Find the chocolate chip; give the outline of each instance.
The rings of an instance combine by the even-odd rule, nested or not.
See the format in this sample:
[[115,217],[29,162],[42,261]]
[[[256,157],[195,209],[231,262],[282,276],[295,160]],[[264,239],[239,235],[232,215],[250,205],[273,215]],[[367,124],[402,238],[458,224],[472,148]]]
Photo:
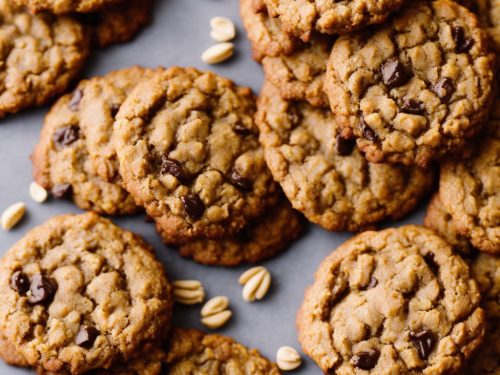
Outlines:
[[53,139],[56,144],[62,147],[68,146],[73,143],[79,139],[79,127],[74,125],[70,125],[59,129],[54,133]]
[[60,199],[64,198],[68,198],[71,196],[72,192],[72,186],[69,184],[58,184],[60,185],[55,185],[52,189],[52,195],[56,198]]
[[465,36],[465,32],[463,28],[459,26],[456,26],[451,29],[452,36],[456,44],[455,50],[459,53],[465,53],[469,51],[472,47],[474,43],[474,41],[471,37],[467,37]]
[[375,142],[378,141],[378,137],[373,129],[368,126],[362,118],[361,120],[361,130],[364,136],[367,140]]
[[114,119],[116,115],[117,114],[121,106],[121,104],[113,103],[110,108],[111,114],[111,115]]
[[75,342],[77,345],[85,348],[88,349],[92,347],[97,337],[98,337],[100,333],[96,328],[84,324],[84,325],[81,326],[79,331],[76,337]]
[[357,367],[365,370],[369,370],[373,368],[376,364],[380,355],[379,351],[373,350],[371,350],[367,352],[360,352],[354,355],[351,360],[352,360],[353,365]]
[[450,78],[443,77],[445,78],[438,79],[440,80],[434,85],[432,89],[441,100],[445,102],[448,102],[455,90],[455,86]]
[[425,108],[424,103],[413,99],[405,99],[402,104],[401,108],[404,113],[407,113],[417,115],[421,115],[425,114]]
[[382,78],[385,85],[390,89],[401,86],[408,82],[409,78],[410,78],[405,69],[405,67],[399,59],[395,57],[391,57],[382,64],[381,69]]
[[424,255],[424,259],[426,263],[435,275],[436,274],[437,274],[439,270],[439,266],[436,262],[435,259],[435,255],[432,253],[428,253]]
[[354,148],[355,144],[355,140],[353,139],[348,139],[344,138],[340,135],[336,135],[336,151],[339,155],[343,156],[347,156],[351,154]]
[[369,289],[376,287],[378,285],[378,281],[373,275],[368,286]]
[[230,178],[231,183],[241,190],[251,190],[253,186],[253,185],[252,181],[242,176],[234,169],[233,169],[231,173]]
[[198,220],[202,217],[206,207],[203,202],[196,194],[191,194],[186,196],[180,197],[182,202],[186,213],[192,220]]
[[410,332],[410,338],[413,343],[416,347],[418,352],[421,359],[426,359],[431,352],[435,344],[435,340],[434,336],[432,332],[428,330],[424,330],[416,333],[414,332]]
[[242,136],[246,136],[252,134],[252,133],[253,132],[242,124],[238,123],[233,127],[234,132]]
[[189,177],[182,164],[176,160],[168,158],[165,154],[162,158],[162,162],[160,170],[161,174],[169,174],[177,178],[181,183],[185,183],[189,182]]
[[28,291],[30,287],[30,284],[29,279],[27,275],[20,271],[16,271],[11,275],[10,282],[10,287],[21,295],[25,295]]
[[45,275],[37,274],[32,277],[30,287],[30,294],[28,297],[28,302],[31,304],[36,304],[49,302],[53,297],[57,289],[57,284],[54,280],[44,276]]
[[72,97],[68,105],[71,111],[75,112],[78,110],[80,102],[83,97],[83,91],[79,89],[76,89],[73,93]]

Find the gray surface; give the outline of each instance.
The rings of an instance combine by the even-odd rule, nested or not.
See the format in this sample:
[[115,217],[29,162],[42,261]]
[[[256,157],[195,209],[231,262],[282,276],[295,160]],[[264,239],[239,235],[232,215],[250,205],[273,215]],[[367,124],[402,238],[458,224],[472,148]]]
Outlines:
[[[144,236],[155,248],[158,255],[163,261],[171,279],[198,279],[202,281],[209,297],[220,295],[229,295],[233,318],[227,326],[217,332],[231,336],[248,346],[260,349],[263,354],[274,360],[276,351],[281,345],[290,345],[298,349],[295,326],[295,314],[302,300],[304,288],[312,282],[314,272],[321,260],[341,243],[351,236],[347,233],[337,234],[324,231],[317,227],[311,227],[306,235],[281,256],[265,263],[273,277],[272,289],[263,301],[250,304],[243,301],[237,279],[247,267],[229,269],[204,267],[179,257],[173,250],[164,248],[155,232],[152,224],[145,223],[143,216],[114,220],[119,224]],[[263,77],[260,66],[251,60],[250,49],[241,25],[237,0],[159,0],[155,13],[155,22],[131,43],[100,51],[89,61],[86,76],[98,75],[135,64],[146,66],[192,65],[202,69],[211,69],[234,80],[239,84],[250,86],[258,93]],[[16,229],[7,233],[0,230],[0,247],[2,254],[28,230],[55,215],[80,211],[69,202],[53,201],[40,205],[30,200],[28,190],[31,180],[31,165],[29,156],[38,138],[40,127],[47,108],[41,108],[1,120],[0,131],[0,210],[17,201],[25,201],[28,206],[28,215]],[[237,54],[230,62],[214,67],[208,67],[201,62],[200,56],[204,49],[213,43],[209,36],[209,18],[218,15],[227,16],[237,22],[239,35],[236,41]],[[202,328],[199,318],[199,307],[176,307],[175,322],[181,326]],[[304,356],[304,364],[296,374],[321,374],[318,368]],[[19,374],[27,372],[7,367],[0,362],[0,374]],[[422,215],[421,211],[404,221],[420,223]]]

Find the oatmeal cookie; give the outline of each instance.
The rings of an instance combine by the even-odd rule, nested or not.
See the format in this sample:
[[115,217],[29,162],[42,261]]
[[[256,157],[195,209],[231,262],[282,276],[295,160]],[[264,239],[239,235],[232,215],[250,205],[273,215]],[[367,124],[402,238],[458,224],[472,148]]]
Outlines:
[[116,4],[124,0],[10,0],[11,2],[26,6],[34,13],[38,13],[44,11],[48,11],[55,14],[63,14],[76,12],[77,13],[85,13],[98,11],[112,4]]
[[454,255],[450,246],[431,231],[419,226],[405,226],[376,232],[370,231],[359,235],[348,241],[327,257],[318,270],[314,284],[308,289],[297,319],[300,341],[304,350],[325,372],[343,374],[365,373],[376,374],[437,374],[452,373],[462,367],[481,342],[485,326],[484,311],[478,306],[482,297],[467,265],[458,255]]
[[357,137],[358,146],[371,162],[387,161],[426,166],[433,160],[451,152],[459,152],[470,138],[478,133],[488,114],[493,95],[494,71],[494,55],[488,52],[486,34],[478,25],[477,18],[463,6],[448,0],[413,2],[385,24],[373,30],[341,37],[336,41],[328,64],[325,85],[332,110],[342,128],[344,137]]
[[6,363],[11,366],[22,367],[29,367],[29,363],[26,360],[16,349],[13,344],[9,342],[0,331],[0,358]]

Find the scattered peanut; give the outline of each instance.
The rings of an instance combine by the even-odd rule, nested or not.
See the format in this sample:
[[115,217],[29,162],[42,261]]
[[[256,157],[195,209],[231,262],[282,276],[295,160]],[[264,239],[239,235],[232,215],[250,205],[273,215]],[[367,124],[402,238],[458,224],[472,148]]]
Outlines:
[[236,34],[236,29],[234,23],[229,19],[225,17],[219,17],[215,17],[211,19],[210,23],[211,29],[210,36],[215,40],[219,42],[226,42],[230,41],[235,38]]
[[226,324],[232,315],[231,311],[227,309],[229,302],[228,298],[224,296],[218,296],[211,299],[202,307],[201,312],[201,322],[207,327],[213,329],[219,328]]
[[208,64],[215,64],[220,63],[228,59],[233,55],[234,51],[234,45],[228,41],[227,43],[220,43],[216,44],[209,48],[204,52],[201,57],[202,61]]
[[270,287],[271,283],[271,276],[268,270],[265,267],[260,266],[254,267],[248,270],[241,275],[239,279],[239,283],[244,286],[242,292],[242,296],[244,300],[248,302],[252,302],[256,300],[261,300],[267,293]]
[[2,228],[7,231],[13,228],[23,217],[26,211],[26,206],[24,202],[20,202],[12,205],[5,210],[2,214],[0,220]]
[[204,300],[205,294],[203,286],[201,282],[196,280],[177,280],[172,283],[174,288],[174,298],[176,302],[187,305],[191,305],[200,303]]
[[283,346],[278,349],[276,357],[276,361],[278,366],[280,370],[285,371],[289,371],[293,370],[297,368],[301,365],[301,358],[298,352],[294,348],[287,346]]
[[43,203],[48,198],[48,194],[47,190],[40,185],[35,182],[30,183],[29,191],[30,195],[33,200],[38,203]]

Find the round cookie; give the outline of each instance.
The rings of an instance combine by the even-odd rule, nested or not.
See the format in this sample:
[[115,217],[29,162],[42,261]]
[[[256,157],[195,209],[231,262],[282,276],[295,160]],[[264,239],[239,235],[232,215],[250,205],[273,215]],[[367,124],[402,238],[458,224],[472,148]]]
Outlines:
[[260,139],[265,148],[266,160],[275,180],[279,182],[294,208],[300,211],[311,221],[329,230],[340,231],[344,230],[359,231],[385,219],[397,220],[413,210],[432,185],[433,173],[414,166],[409,166],[386,164],[375,164],[367,162],[353,142],[340,137],[340,129],[328,108],[313,107],[304,101],[288,101],[281,99],[276,89],[266,81],[259,99],[256,120],[261,132]]
[[489,253],[500,254],[500,191],[499,187],[500,175],[500,129],[497,122],[490,122],[487,127],[492,129],[485,133],[478,146],[478,151],[470,156],[462,159],[450,158],[444,161],[441,166],[439,194],[447,212],[451,215],[455,227],[458,233],[469,240],[475,248]]
[[112,4],[116,4],[124,0],[9,0],[15,3],[26,6],[34,13],[38,13],[44,11],[48,11],[55,14],[78,13],[85,13],[98,11]]
[[397,11],[407,0],[346,0],[321,1],[313,0],[264,0],[272,17],[278,17],[282,23],[284,31],[300,38],[305,41],[309,41],[312,33],[316,30],[321,33],[330,34],[342,34],[349,33],[369,25],[381,23],[386,20],[391,13]]
[[71,198],[82,209],[110,215],[125,214],[130,214],[138,211],[138,208],[131,196],[119,184],[109,183],[98,176],[88,152],[86,134],[81,125],[82,116],[79,106],[83,90],[89,81],[83,81],[73,93],[65,95],[58,100],[47,115],[41,133],[40,140],[32,154],[33,172],[35,181],[49,191],[57,198]]
[[66,91],[71,82],[80,72],[86,59],[89,54],[90,40],[88,31],[82,24],[73,18],[64,16],[59,17],[49,14],[32,15],[23,8],[15,5],[10,0],[0,0],[0,40],[2,47],[0,78],[0,117],[4,116],[9,113],[15,113],[27,107],[44,104],[51,98]]
[[459,152],[466,142],[481,129],[482,123],[487,117],[493,96],[494,70],[494,55],[488,52],[486,34],[478,25],[476,17],[465,8],[449,0],[411,2],[404,10],[377,29],[341,37],[336,41],[328,64],[325,85],[332,110],[342,128],[344,137],[356,137],[358,145],[369,161],[376,162],[386,161],[426,166],[433,160],[451,152]]
[[275,364],[260,355],[256,349],[248,349],[231,338],[215,334],[208,334],[192,329],[175,329],[172,336],[167,357],[167,369],[165,374],[174,375],[196,374],[203,375],[243,374],[262,375],[278,375],[280,373]]
[[463,0],[459,1],[462,5],[466,6],[478,16],[480,24],[487,32],[490,37],[493,49],[497,52],[500,52],[500,1],[496,0]]
[[297,319],[299,339],[304,350],[326,372],[380,374],[437,374],[452,373],[460,368],[482,341],[485,325],[484,312],[479,306],[481,297],[467,265],[459,256],[453,254],[451,247],[444,241],[425,228],[416,226],[405,226],[397,229],[393,228],[377,232],[365,232],[346,242],[324,260],[316,274],[315,282],[307,291]]
[[0,308],[0,329],[7,338],[32,366],[42,366],[46,371],[80,373],[99,368],[109,368],[114,362],[131,359],[139,350],[147,350],[150,343],[163,338],[169,327],[173,304],[171,287],[166,278],[162,264],[156,260],[153,251],[140,237],[119,228],[110,222],[93,213],[81,215],[68,215],[56,217],[31,231],[7,252],[0,268],[0,294],[2,301]]
[[124,186],[155,221],[167,237],[182,241],[194,238],[213,238],[236,233],[249,221],[277,202],[278,190],[265,164],[263,151],[258,142],[258,130],[254,123],[255,99],[250,89],[236,86],[233,82],[209,72],[201,72],[193,68],[174,67],[156,75],[150,80],[138,86],[127,99],[120,109],[114,127],[114,139]]
[[259,263],[280,253],[296,239],[301,235],[304,229],[301,216],[293,209],[287,200],[283,199],[283,201],[275,206],[270,208],[262,215],[254,219],[242,230],[235,236],[213,240],[204,239],[188,242],[179,246],[179,254],[183,257],[190,258],[199,263],[207,265],[228,266],[236,266],[248,263]]
[[9,342],[0,331],[0,358],[6,363],[11,366],[22,367],[29,367],[29,363],[26,360],[16,349],[13,344]]

